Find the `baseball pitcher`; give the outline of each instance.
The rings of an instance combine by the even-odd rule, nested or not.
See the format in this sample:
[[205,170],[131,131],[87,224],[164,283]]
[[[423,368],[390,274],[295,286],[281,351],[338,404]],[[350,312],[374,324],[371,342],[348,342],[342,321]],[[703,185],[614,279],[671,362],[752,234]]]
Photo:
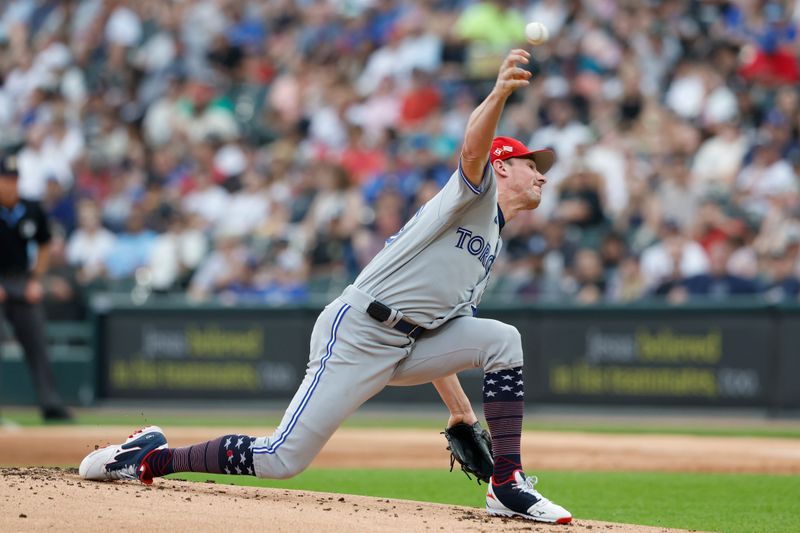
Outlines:
[[524,391],[522,346],[519,332],[511,325],[474,316],[501,245],[500,233],[505,223],[524,210],[533,210],[539,205],[547,171],[555,161],[552,150],[530,150],[516,139],[493,136],[509,95],[529,84],[531,72],[519,66],[529,63],[529,52],[517,48],[508,54],[501,67],[493,90],[471,115],[466,128],[459,166],[444,187],[392,238],[345,291],[322,311],[312,332],[307,373],[274,434],[267,436],[228,435],[185,448],[170,449],[160,428],[152,426],[133,434],[123,443],[94,451],[80,463],[80,476],[91,480],[138,479],[145,483],[169,473],[188,471],[250,475],[266,478],[287,478],[304,471],[345,418],[387,385],[405,386],[433,382],[453,414],[450,423],[475,421],[455,374],[468,368],[484,369],[484,412],[492,439],[493,465],[486,498],[487,512],[495,516],[518,516],[543,522],[570,523],[571,514],[535,491],[535,478],[524,475],[520,451]]

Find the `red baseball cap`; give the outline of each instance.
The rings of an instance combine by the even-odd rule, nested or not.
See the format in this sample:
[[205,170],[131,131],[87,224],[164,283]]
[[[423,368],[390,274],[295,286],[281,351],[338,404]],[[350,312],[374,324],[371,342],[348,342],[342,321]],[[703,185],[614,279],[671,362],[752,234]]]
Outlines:
[[545,174],[552,166],[555,160],[555,154],[553,150],[549,149],[531,150],[521,142],[511,137],[499,136],[493,139],[490,155],[490,162],[512,158],[527,158],[531,159],[535,162],[537,169],[541,174]]

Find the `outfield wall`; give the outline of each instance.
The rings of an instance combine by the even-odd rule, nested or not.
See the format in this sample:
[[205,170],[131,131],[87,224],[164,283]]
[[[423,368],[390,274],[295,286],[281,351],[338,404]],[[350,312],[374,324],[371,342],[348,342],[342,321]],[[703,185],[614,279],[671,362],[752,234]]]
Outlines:
[[[800,306],[743,305],[674,307],[661,304],[619,307],[481,307],[481,316],[511,323],[522,332],[526,361],[526,398],[528,402],[545,403],[792,408],[800,406]],[[154,304],[136,305],[117,302],[106,306],[96,315],[98,396],[109,398],[164,398],[289,399],[304,375],[310,333],[319,308],[313,307],[281,308],[198,306]],[[429,385],[409,388],[388,388],[377,397],[388,402],[436,400],[434,388]],[[474,399],[480,396],[481,372],[471,371],[462,374],[463,386]]]

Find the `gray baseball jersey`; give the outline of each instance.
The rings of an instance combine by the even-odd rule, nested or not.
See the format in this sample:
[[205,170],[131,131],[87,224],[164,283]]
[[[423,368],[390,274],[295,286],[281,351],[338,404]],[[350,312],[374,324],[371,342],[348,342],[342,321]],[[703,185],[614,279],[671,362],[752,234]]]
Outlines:
[[455,316],[472,314],[471,306],[477,306],[488,281],[491,267],[500,249],[496,183],[491,165],[486,164],[480,188],[473,186],[460,171],[456,171],[439,193],[422,207],[412,219],[394,236],[387,241],[387,245],[365,268],[355,281],[354,285],[390,307],[402,312],[406,318],[428,329],[435,328]]
[[[469,368],[481,368],[490,372],[521,366],[523,360],[520,336],[516,329],[502,322],[473,317],[473,306],[477,305],[488,281],[491,267],[500,248],[496,182],[491,166],[487,165],[479,188],[473,185],[457,170],[448,182],[386,245],[342,295],[326,307],[318,318],[311,336],[309,364],[303,381],[278,427],[272,435],[256,439],[253,449],[256,476],[270,478],[287,478],[295,475],[307,467],[341,423],[365,401],[388,385],[404,386],[429,382]],[[416,340],[376,320],[366,313],[372,300],[377,300],[428,330]]]

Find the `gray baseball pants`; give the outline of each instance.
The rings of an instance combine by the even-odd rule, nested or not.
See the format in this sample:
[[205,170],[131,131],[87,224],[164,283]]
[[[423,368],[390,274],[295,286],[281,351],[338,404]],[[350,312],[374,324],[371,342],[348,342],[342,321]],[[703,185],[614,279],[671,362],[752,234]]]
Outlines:
[[487,373],[522,366],[523,358],[520,336],[516,328],[498,321],[471,317],[456,318],[414,340],[402,333],[379,323],[365,313],[372,298],[351,286],[338,298],[326,307],[317,319],[310,339],[310,356],[305,377],[286,411],[280,424],[272,435],[256,439],[253,449],[255,474],[259,477],[278,479],[289,478],[301,472],[309,465],[342,422],[367,400],[388,385],[403,386],[418,385],[471,368],[483,368]]

